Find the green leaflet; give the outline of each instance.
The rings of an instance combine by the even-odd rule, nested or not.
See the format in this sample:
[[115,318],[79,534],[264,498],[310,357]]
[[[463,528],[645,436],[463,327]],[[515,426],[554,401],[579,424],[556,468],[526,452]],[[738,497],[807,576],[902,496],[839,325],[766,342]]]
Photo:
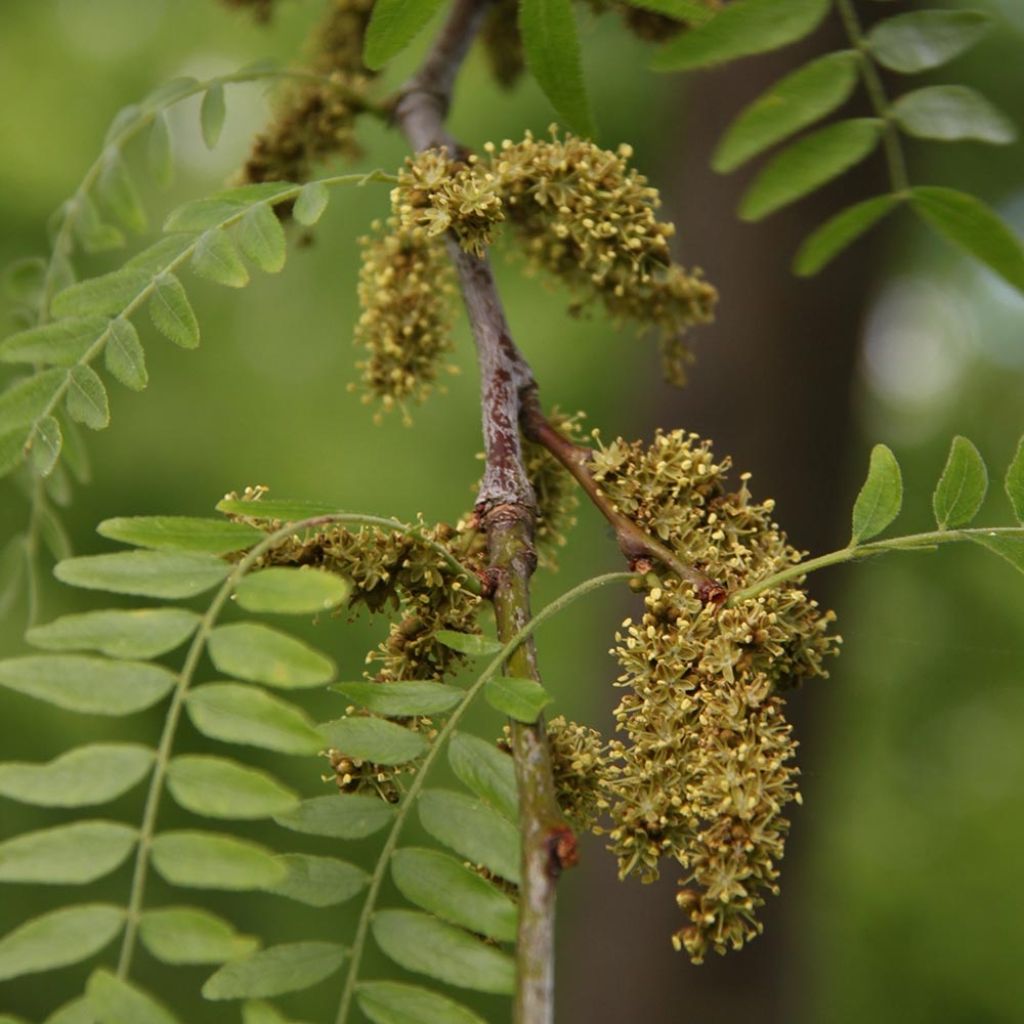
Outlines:
[[715,12],[697,0],[626,0],[629,5],[638,8],[653,11],[692,25],[701,25],[716,16]]
[[190,264],[192,268],[198,275],[214,282],[228,287],[239,288],[245,287],[249,282],[249,274],[235,246],[223,231],[217,228],[212,228],[201,235],[196,245]]
[[146,161],[149,172],[159,186],[166,188],[173,182],[174,172],[172,137],[166,115],[161,111],[152,120],[146,139]]
[[226,742],[254,746],[289,754],[314,755],[323,748],[323,740],[303,710],[254,686],[229,683],[215,683],[201,686],[191,691],[186,698],[186,708],[193,725],[206,736]]
[[60,807],[80,807],[101,804],[114,799],[133,787],[149,772],[155,758],[155,751],[139,744],[100,743],[78,747],[46,763],[36,764],[12,762],[0,764],[0,796],[39,806]]
[[879,534],[898,517],[902,502],[902,480],[899,465],[891,450],[882,443],[873,448],[870,459],[868,475],[856,499],[852,517],[852,533],[850,545],[854,546]]
[[165,273],[156,279],[154,289],[148,305],[152,321],[157,330],[175,344],[187,350],[198,346],[200,339],[200,332],[198,322],[184,289],[177,277],[170,273]]
[[51,884],[86,884],[104,876],[117,868],[128,856],[138,840],[138,830],[116,822],[102,821],[81,821],[22,834],[0,843],[0,882]]
[[44,1024],[96,1024],[96,1019],[89,1007],[87,998],[83,995],[63,1005],[47,1018]]
[[64,583],[88,589],[96,589],[125,594],[171,599],[188,598],[204,592],[222,582],[232,572],[229,564],[211,555],[198,553],[147,551],[129,551],[110,554],[71,558],[58,563],[54,570],[55,576]]
[[945,467],[933,495],[933,511],[939,529],[955,528],[969,525],[980,509],[986,495],[988,483],[988,473],[984,462],[976,447],[965,437],[957,436],[953,439]]
[[191,907],[168,907],[144,911],[140,923],[140,937],[147,950],[156,958],[168,964],[219,964],[254,952],[259,946],[257,938],[239,934],[230,923],[205,910]]
[[167,785],[176,802],[186,809],[203,816],[231,819],[257,819],[284,813],[298,807],[299,801],[296,794],[265,772],[243,765],[229,759],[205,755],[182,755],[172,759],[168,768]]
[[186,887],[231,890],[265,889],[280,883],[287,872],[270,851],[254,843],[231,836],[199,831],[178,831],[158,834],[153,840],[151,848],[153,865],[162,877],[171,884]]
[[321,182],[312,182],[303,186],[297,196],[293,208],[293,215],[296,221],[304,226],[312,226],[318,222],[329,202],[329,191]]
[[286,193],[293,192],[296,186],[287,182],[270,182],[241,186],[223,191],[202,199],[187,202],[170,213],[165,221],[163,228],[164,232],[201,232],[222,226],[226,221],[239,217],[254,203],[268,202]]
[[425,753],[429,745],[425,737],[395,723],[378,718],[366,717],[345,717],[335,721],[322,724],[318,727],[326,745],[341,752],[347,756],[384,765],[400,765],[416,760]]
[[448,630],[438,630],[434,638],[449,648],[466,655],[474,657],[485,657],[493,655],[502,650],[502,644],[491,638],[475,634],[464,633]]
[[241,679],[287,689],[317,686],[329,682],[334,674],[334,663],[324,655],[291,636],[259,624],[241,623],[218,627],[209,635],[208,648],[211,659],[219,671]]
[[286,854],[277,858],[287,870],[287,875],[281,882],[269,889],[272,893],[316,907],[334,906],[347,901],[363,890],[369,882],[370,876],[360,868],[346,862],[333,858],[300,854]]
[[[47,408],[55,401],[55,397],[64,384],[66,377],[65,371],[60,369],[51,369],[17,381],[0,394],[0,433],[5,433],[13,428],[26,426],[46,412]],[[22,430],[19,435],[24,438],[28,433]]]
[[388,910],[379,912],[373,917],[372,930],[376,943],[391,959],[408,970],[427,975],[456,986],[503,995],[513,994],[515,987],[515,965],[511,957],[465,932],[426,914],[412,911]]
[[286,522],[294,522],[316,517],[335,514],[340,511],[337,505],[314,501],[261,499],[257,502],[226,498],[215,505],[216,510],[225,514]]
[[1003,536],[996,534],[987,536],[971,535],[970,539],[998,555],[1012,565],[1019,571],[1024,573],[1024,538],[1018,537]]
[[103,949],[122,930],[125,913],[123,908],[107,904],[83,904],[49,912],[24,923],[0,939],[0,981],[78,963]]
[[451,709],[464,699],[465,693],[456,687],[432,681],[406,681],[382,683],[363,681],[332,684],[331,689],[342,694],[356,705],[389,717],[400,717],[441,713]]
[[1018,445],[1013,459],[1007,471],[1004,484],[1006,493],[1010,500],[1017,521],[1024,524],[1024,437],[1022,437]]
[[794,259],[793,270],[799,276],[811,276],[817,273],[833,259],[887,215],[900,201],[895,195],[883,195],[854,204],[833,217],[804,240]]
[[963,10],[924,10],[894,16],[876,24],[866,37],[867,49],[877,61],[892,70],[903,73],[916,73],[942,65],[970,48],[982,38],[990,26],[990,19],[980,12]]
[[236,240],[244,255],[263,271],[269,273],[276,273],[283,269],[286,261],[287,249],[285,233],[279,219],[269,206],[261,204],[252,207],[239,221],[236,233]]
[[281,1014],[272,1004],[261,1001],[249,1001],[242,1005],[242,1024],[300,1024],[290,1020]]
[[200,124],[202,136],[207,148],[214,149],[219,141],[225,120],[226,114],[226,107],[223,83],[215,82],[205,91],[200,107]]
[[112,272],[74,284],[56,295],[51,306],[54,317],[84,317],[98,315],[117,315],[125,312],[150,285],[151,277],[149,272],[139,267],[126,266]]
[[857,118],[838,122],[805,136],[782,151],[761,171],[742,199],[739,209],[740,218],[749,221],[757,221],[800,198],[841,174],[866,157],[878,145],[884,123],[875,118]]
[[596,132],[584,82],[576,22],[571,0],[520,0],[518,20],[525,58],[531,72],[559,115],[572,130],[583,136],[592,136]]
[[396,886],[411,903],[443,919],[500,942],[515,942],[518,911],[514,901],[460,861],[444,853],[428,849],[404,848],[394,851],[391,862],[391,873]]
[[519,809],[518,790],[512,757],[503,751],[499,750],[495,744],[466,733],[458,732],[451,737],[448,750],[449,762],[457,778],[478,797],[493,807],[510,821],[517,822]]
[[917,186],[910,189],[910,203],[915,212],[938,232],[956,245],[970,253],[1020,291],[1024,292],[1024,249],[1019,238],[990,208],[972,196],[950,188]]
[[138,987],[101,968],[92,974],[86,986],[86,994],[90,1008],[100,1024],[178,1024],[177,1018],[161,1004]]
[[130,610],[114,609],[65,616],[47,624],[30,628],[25,637],[33,646],[60,651],[94,650],[113,658],[153,659],[178,647],[194,633],[200,621],[200,615],[188,610],[175,608],[146,608]]
[[78,364],[70,369],[66,397],[67,410],[72,419],[94,430],[104,429],[110,424],[109,405],[106,389],[96,372],[86,365]]
[[219,555],[249,548],[265,539],[266,534],[250,526],[220,519],[178,516],[140,516],[107,519],[98,524],[97,531],[101,536],[134,546],[161,550],[165,549],[192,552],[203,552]]
[[373,1024],[487,1024],[483,1019],[468,1009],[439,994],[420,987],[404,983],[375,981],[359,983],[356,988],[356,997],[360,1008]]
[[721,173],[729,172],[777,142],[820,119],[841,105],[850,95],[856,83],[860,58],[855,51],[842,51],[821,57],[783,78],[742,111],[732,123],[719,143],[712,159],[712,168]]
[[22,331],[7,337],[0,345],[0,361],[7,363],[43,364],[57,366],[69,366],[77,363],[104,332],[109,322],[106,317],[90,316],[86,317],[72,317]]
[[62,432],[64,441],[62,449],[63,463],[71,472],[77,481],[84,484],[91,482],[91,468],[88,451],[82,433],[76,425],[69,421],[62,421]]
[[739,0],[724,9],[705,24],[680,34],[662,47],[652,64],[655,70],[668,71],[708,67],[742,57],[770,51],[801,39],[810,34],[824,18],[830,7],[830,0]]
[[297,832],[343,839],[362,839],[374,834],[390,823],[394,815],[394,807],[376,797],[357,794],[318,796],[304,800],[297,809],[274,817],[278,824]]
[[137,190],[120,154],[117,150],[112,150],[105,161],[96,185],[96,194],[101,203],[117,221],[130,231],[137,234],[144,233],[148,226],[148,220]]
[[973,140],[1000,145],[1012,143],[1018,137],[1014,124],[982,95],[966,86],[946,85],[922,88],[903,95],[891,106],[891,115],[905,132],[916,137],[946,141]]
[[[48,505],[41,505],[37,512],[37,517],[40,535],[47,549],[55,560],[65,559],[71,555],[72,549],[71,543],[59,517]],[[59,474],[55,473],[49,477],[48,483],[52,483],[59,479]]]
[[132,390],[141,391],[146,387],[148,380],[144,351],[135,328],[130,320],[120,317],[111,322],[106,346],[104,352],[106,368],[116,380]]
[[63,445],[63,436],[59,423],[55,417],[47,416],[35,421],[29,441],[29,458],[33,473],[40,477],[48,477],[54,470]]
[[518,721],[529,724],[535,722],[543,708],[554,700],[541,684],[532,679],[497,676],[488,680],[484,687],[484,697],[494,709]]
[[316,984],[337,971],[348,954],[345,947],[332,943],[316,942],[300,942],[271,947],[225,965],[209,978],[201,990],[205,998],[215,1000],[268,997],[304,989]]
[[367,66],[373,70],[378,70],[410,44],[415,37],[429,22],[441,6],[444,0],[376,0],[366,33],[363,58]]
[[[100,253],[123,247],[125,243],[125,238],[122,232],[113,226],[103,221],[97,208],[88,194],[79,196],[76,200],[77,217],[73,226],[73,233],[76,240],[86,252],[91,254]],[[73,283],[74,279],[70,263],[65,259],[64,270],[72,272],[62,275],[67,285]]]
[[149,707],[167,694],[176,683],[176,676],[166,668],[144,662],[116,661],[98,657],[71,655],[30,655],[0,661],[0,685],[66,709],[83,713],[119,716],[133,713]]
[[313,614],[331,609],[346,601],[351,591],[351,584],[340,576],[323,570],[308,568],[272,567],[245,575],[236,588],[237,603],[247,611],[259,613],[298,614]]
[[488,805],[456,792],[445,790],[426,790],[420,796],[417,807],[422,825],[433,837],[473,863],[480,864],[496,875],[518,885],[520,870],[520,838],[517,828]]

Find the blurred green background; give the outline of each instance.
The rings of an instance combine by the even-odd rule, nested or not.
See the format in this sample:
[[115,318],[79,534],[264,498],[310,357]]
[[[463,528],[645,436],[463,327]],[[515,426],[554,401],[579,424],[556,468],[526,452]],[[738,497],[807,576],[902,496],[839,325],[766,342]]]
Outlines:
[[[590,840],[581,869],[563,880],[560,916],[560,1021],[731,1022],[1011,1022],[1024,1020],[1024,879],[1020,870],[1024,840],[1024,580],[984,551],[949,550],[834,570],[810,585],[837,609],[847,649],[829,679],[797,693],[792,702],[804,751],[804,807],[797,810],[781,896],[766,912],[767,934],[742,953],[697,969],[671,951],[674,880],[647,889],[615,882],[613,860]],[[906,532],[929,528],[931,491],[953,433],[971,436],[998,474],[1024,428],[1024,299],[901,218],[885,226],[818,280],[794,282],[786,268],[797,240],[832,211],[879,186],[875,165],[757,227],[738,225],[731,213],[743,184],[708,171],[709,148],[730,115],[797,60],[838,42],[826,27],[811,47],[681,82],[647,73],[645,50],[612,19],[582,19],[587,71],[605,145],[629,140],[679,226],[681,259],[703,264],[724,295],[720,324],[699,339],[691,389],[679,395],[660,383],[653,346],[598,319],[569,319],[565,297],[498,257],[498,272],[512,327],[536,371],[546,402],[586,413],[605,436],[649,434],[656,425],[700,430],[755,473],[755,493],[777,495],[779,517],[796,544],[819,551],[846,543],[846,515],[873,441],[889,442],[904,464]],[[293,247],[285,271],[236,294],[191,278],[188,284],[204,333],[198,352],[176,350],[139,318],[152,382],[142,395],[111,385],[112,429],[88,437],[94,478],[63,515],[77,552],[108,550],[92,527],[107,516],[152,513],[207,514],[223,492],[261,482],[277,497],[318,498],[379,515],[453,521],[471,505],[480,445],[472,345],[463,323],[457,331],[459,374],[404,427],[395,415],[378,428],[345,386],[352,378],[357,237],[388,205],[385,185],[335,193],[312,245]],[[172,76],[226,73],[262,56],[292,60],[323,5],[315,0],[284,0],[270,32],[210,0],[2,0],[0,21],[0,263],[46,252],[45,222],[94,160],[114,113]],[[615,668],[606,651],[632,600],[605,590],[539,634],[545,676],[562,712],[609,730]],[[175,203],[216,190],[240,164],[270,105],[264,86],[230,86],[225,137],[212,154],[199,139],[197,100],[172,110],[178,174],[169,194],[144,189],[154,225]],[[1024,146],[910,146],[913,180],[974,190],[1024,228]],[[160,718],[91,721],[0,691],[0,735],[4,759],[44,760],[86,739],[158,736]],[[553,115],[532,83],[509,95],[494,87],[475,52],[456,95],[451,127],[468,146],[544,130]],[[998,30],[934,80],[972,83],[1022,122],[1024,19],[1019,0],[989,3]],[[350,936],[352,907],[306,913],[276,897],[216,895],[210,904],[268,941]],[[537,577],[537,607],[586,576],[619,567],[614,546],[595,514],[583,507],[558,574]],[[37,1021],[81,988],[89,965],[0,985],[0,1009]],[[341,677],[356,677],[383,624],[329,620],[304,631],[338,660]],[[80,897],[73,892],[11,886],[0,893],[0,934],[31,915]],[[366,167],[394,168],[405,155],[401,141],[375,124],[365,124]],[[333,1020],[337,978],[281,1005],[307,1020]],[[249,754],[310,795],[323,791],[317,763]],[[202,982],[203,970],[160,970],[142,954],[139,978],[166,996]],[[0,835],[55,823],[61,814],[0,803]],[[23,529],[27,506],[15,486],[0,483],[0,539]],[[102,603],[46,582],[43,618]],[[21,651],[25,606],[15,603],[0,626],[0,651]],[[287,849],[328,852],[330,844],[256,828],[250,832]],[[234,1007],[189,1002],[183,1021],[239,1020]],[[125,899],[127,867],[92,890],[95,899]],[[1009,522],[1006,496],[994,485],[982,521]],[[138,791],[109,809],[110,816],[138,815]],[[310,702],[321,718],[340,713],[327,695]],[[180,749],[201,749],[205,741],[184,727]],[[82,262],[93,273],[116,265],[117,255]],[[183,900],[153,879],[152,901]],[[165,800],[163,826],[188,820]],[[496,1022],[503,1012],[485,999],[476,1004]],[[371,953],[370,974],[389,969]],[[483,713],[475,731],[495,730]]]

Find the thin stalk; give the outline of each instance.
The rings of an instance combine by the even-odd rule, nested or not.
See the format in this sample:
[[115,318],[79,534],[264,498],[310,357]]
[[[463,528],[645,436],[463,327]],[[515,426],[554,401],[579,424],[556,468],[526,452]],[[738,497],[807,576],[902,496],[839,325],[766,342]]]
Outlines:
[[1024,527],[1001,527],[997,528],[950,529],[933,531],[847,547],[794,565],[730,594],[726,602],[726,607],[733,607],[740,602],[757,596],[763,592],[790,580],[799,578],[819,569],[856,560],[891,551],[906,550],[926,550],[942,544],[986,537],[1007,536],[1024,538]]
[[369,884],[351,948],[351,958],[335,1024],[347,1024],[348,1016],[357,983],[360,965],[377,899],[392,856],[409,813],[423,786],[428,773],[464,714],[484,686],[524,642],[529,639],[540,625],[556,615],[580,598],[606,585],[635,578],[635,574],[618,572],[595,577],[585,581],[554,600],[515,633],[489,663],[479,677],[467,690],[465,696],[440,730],[415,775],[404,798],[399,805]]
[[910,187],[905,158],[898,129],[891,116],[890,104],[879,72],[869,53],[862,28],[851,0],[836,0],[840,16],[850,42],[859,55],[861,75],[871,104],[876,114],[884,123],[883,142],[892,190],[897,195],[904,195]]
[[164,784],[182,708],[207,641],[223,607],[243,576],[266,552],[299,530],[343,522],[364,521],[367,517],[345,513],[319,516],[288,524],[268,536],[253,548],[236,565],[219,589],[201,621],[188,650],[166,717],[148,790],[141,823],[126,917],[126,926],[122,942],[117,970],[118,977],[126,978],[130,970],[142,914],[149,863],[149,854],[155,830]]

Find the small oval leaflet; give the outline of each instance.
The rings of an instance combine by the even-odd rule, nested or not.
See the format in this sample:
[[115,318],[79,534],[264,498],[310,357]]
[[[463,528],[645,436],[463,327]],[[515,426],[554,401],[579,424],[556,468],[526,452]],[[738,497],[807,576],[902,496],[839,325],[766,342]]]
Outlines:
[[1015,455],[1008,468],[1005,480],[1005,490],[1010,501],[1017,521],[1024,524],[1024,437],[1022,437],[1017,447]]
[[515,942],[518,912],[514,901],[460,861],[440,851],[416,848],[404,848],[395,851],[391,863],[391,873],[396,886],[411,903],[452,923],[501,942]]
[[206,999],[217,1000],[268,997],[309,988],[334,973],[340,968],[348,953],[346,948],[338,944],[319,942],[301,942],[274,946],[223,966],[208,979],[201,991]]
[[494,709],[518,721],[529,724],[536,721],[542,709],[554,700],[541,684],[531,679],[499,676],[490,678],[484,685],[484,697]]
[[350,757],[383,765],[399,765],[414,761],[425,753],[429,745],[424,736],[387,720],[369,717],[344,717],[335,721],[321,724],[319,730],[327,745]]
[[104,876],[117,868],[127,857],[137,842],[137,830],[116,822],[104,821],[81,821],[18,835],[0,843],[0,882],[51,884],[86,884]]
[[198,322],[183,286],[176,276],[170,273],[163,273],[156,281],[148,306],[151,319],[157,330],[173,343],[185,349],[192,349],[198,347],[200,340],[200,331]]
[[335,795],[331,794],[305,800],[294,810],[273,819],[279,824],[296,832],[343,839],[360,839],[373,835],[388,825],[394,816],[394,807],[376,797],[358,794]]
[[451,737],[448,750],[449,762],[457,778],[475,795],[493,807],[511,822],[518,822],[518,789],[512,757],[494,744],[467,733],[457,732]]
[[95,650],[114,658],[135,658],[147,660],[169,652],[184,643],[195,631],[200,621],[199,614],[185,609],[171,608],[144,608],[140,609],[112,609],[68,615],[27,631],[26,640],[34,646],[57,651]]
[[200,276],[227,287],[240,288],[245,287],[249,282],[249,274],[233,242],[219,228],[212,228],[203,233],[196,243],[190,264],[194,272]]
[[278,218],[268,205],[256,203],[241,219],[237,227],[236,240],[244,255],[263,271],[269,273],[276,273],[283,269],[286,261],[287,245],[284,231]]
[[804,240],[794,259],[794,273],[800,276],[810,276],[817,273],[835,257],[889,213],[900,201],[894,195],[883,195],[854,204],[833,217]]
[[270,851],[254,843],[231,836],[199,831],[177,831],[158,834],[153,840],[151,849],[154,867],[167,882],[179,886],[241,891],[267,888],[278,884],[285,876],[285,870]]
[[65,402],[68,413],[72,419],[94,430],[106,429],[110,421],[108,396],[105,387],[96,372],[84,364],[79,364],[71,368],[68,377],[68,384]]
[[259,946],[257,938],[239,934],[230,923],[205,910],[192,907],[168,907],[144,911],[140,923],[140,937],[149,952],[158,959],[168,964],[219,964],[254,952]]
[[357,983],[356,996],[360,1008],[373,1024],[487,1024],[483,1019],[465,1007],[438,993],[407,983],[374,981]]
[[206,736],[226,742],[254,746],[289,754],[316,754],[323,746],[323,740],[303,710],[254,686],[230,683],[214,683],[201,686],[191,691],[186,698],[186,708],[193,725]]
[[430,915],[413,911],[387,910],[378,912],[373,918],[372,929],[375,941],[388,956],[402,967],[463,988],[506,995],[513,994],[515,987],[515,964],[509,955],[482,942],[466,932],[438,920]]
[[112,973],[102,968],[95,971],[90,977],[86,987],[86,994],[90,1008],[102,1024],[179,1024],[176,1018],[164,1006],[143,990],[131,983],[117,977]]
[[257,819],[283,813],[297,807],[299,802],[297,795],[265,772],[228,759],[206,755],[183,755],[173,758],[168,766],[167,787],[178,804],[196,814],[227,819]]
[[936,9],[911,12],[894,16],[877,23],[867,35],[866,42],[869,52],[882,64],[892,70],[908,74],[917,73],[942,65],[970,48],[982,38],[990,26],[990,20],[986,15],[976,11],[956,10],[945,11]]
[[356,705],[389,717],[400,716],[428,715],[448,711],[462,701],[466,694],[456,687],[433,681],[405,681],[381,683],[365,681],[332,684],[331,689],[342,694]]
[[854,546],[880,533],[895,520],[900,511],[902,503],[902,480],[899,465],[891,450],[882,443],[873,448],[870,459],[868,476],[857,497],[852,514],[852,533],[850,545]]
[[62,561],[55,566],[54,573],[59,580],[73,586],[133,595],[172,599],[193,597],[221,583],[233,569],[229,564],[211,555],[198,553],[149,551],[128,551],[111,554],[76,557]]
[[982,95],[966,86],[947,85],[922,88],[903,95],[891,106],[891,115],[905,132],[916,137],[949,141],[970,139],[997,145],[1005,145],[1014,141],[1017,135],[1015,125]]
[[293,637],[265,626],[251,623],[237,623],[216,628],[209,636],[209,654],[217,670],[241,679],[286,689],[316,686],[330,682],[334,674],[334,664],[329,658]]
[[82,746],[63,754],[47,763],[37,764],[11,762],[0,764],[0,796],[39,806],[62,807],[80,807],[100,804],[114,799],[140,782],[149,771],[155,758],[155,751],[142,745],[110,743]]
[[277,858],[287,869],[287,875],[281,882],[267,891],[315,907],[335,906],[352,898],[364,889],[370,881],[370,876],[360,868],[339,859],[303,854],[285,854]]
[[176,675],[163,667],[142,662],[115,661],[98,657],[71,655],[29,655],[0,662],[0,685],[66,709],[83,713],[117,716],[131,714],[149,707],[169,692],[176,682]]
[[403,50],[428,23],[442,4],[442,0],[378,0],[373,9],[373,13],[366,32],[364,48],[364,59],[368,68],[379,71],[386,63]]
[[329,199],[328,189],[320,182],[312,182],[303,186],[297,195],[293,209],[293,215],[296,221],[304,226],[313,226],[318,222],[327,206]]
[[494,639],[482,635],[465,633],[449,630],[438,630],[434,637],[441,643],[455,651],[470,656],[478,657],[494,655],[503,649],[503,645]]
[[498,876],[518,885],[520,874],[520,839],[518,828],[489,806],[460,793],[446,790],[425,790],[420,796],[417,807],[422,825],[433,837],[473,863],[480,864]]
[[29,457],[34,475],[45,478],[51,474],[59,458],[63,442],[62,432],[59,423],[55,417],[47,416],[35,422],[29,442],[30,446]]
[[0,938],[0,981],[80,962],[98,952],[110,943],[123,927],[125,914],[123,907],[106,904],[83,904],[53,911],[32,919]]
[[933,496],[933,511],[939,529],[955,528],[968,525],[979,511],[986,495],[988,484],[988,473],[984,462],[976,447],[966,438],[958,435],[953,439],[947,461]]
[[310,614],[329,610],[344,602],[351,592],[351,584],[340,576],[324,570],[305,568],[272,567],[246,575],[236,587],[237,603],[246,610],[257,613]]
[[215,148],[219,140],[224,124],[226,113],[226,108],[223,83],[215,82],[208,87],[203,96],[200,108],[200,125],[204,142],[209,149]]
[[115,379],[132,390],[139,391],[144,390],[148,382],[148,373],[146,367],[145,354],[137,332],[131,321],[123,317],[119,317],[110,322],[109,333],[104,353],[106,368]]
[[202,552],[219,555],[246,549],[266,538],[266,534],[248,525],[214,518],[178,516],[139,516],[113,518],[102,521],[96,529],[101,536],[138,547],[160,550],[174,550],[192,552]]

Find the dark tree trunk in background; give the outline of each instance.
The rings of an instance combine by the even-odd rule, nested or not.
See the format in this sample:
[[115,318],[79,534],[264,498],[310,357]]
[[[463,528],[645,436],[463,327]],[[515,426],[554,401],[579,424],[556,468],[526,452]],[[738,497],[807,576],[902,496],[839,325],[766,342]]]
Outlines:
[[[731,117],[775,80],[813,56],[844,44],[837,38],[818,38],[813,46],[695,76],[679,94],[678,142],[666,148],[664,165],[651,174],[666,195],[665,215],[679,227],[679,256],[685,265],[700,264],[722,295],[717,324],[693,332],[698,356],[685,391],[648,390],[632,403],[634,422],[620,425],[625,436],[650,436],[656,426],[682,427],[714,440],[717,453],[733,455],[735,472],[752,471],[754,496],[776,498],[779,521],[797,547],[820,553],[847,542],[850,486],[846,471],[852,432],[851,386],[860,329],[878,254],[878,236],[862,242],[815,279],[801,280],[790,274],[789,265],[801,240],[841,207],[885,189],[884,170],[877,158],[818,193],[754,226],[739,222],[735,210],[753,168],[719,177],[708,168],[710,152]],[[657,1024],[792,1024],[801,1019],[800,982],[812,954],[799,927],[798,884],[816,809],[791,807],[794,825],[782,871],[783,895],[764,908],[765,934],[744,949],[696,968],[670,947],[669,936],[684,923],[674,901],[675,873],[670,867],[656,886],[616,882],[614,863],[595,843],[587,847],[577,883],[585,887],[569,950],[561,959],[560,1020]],[[805,776],[827,768],[826,752],[815,743],[815,724],[827,698],[829,685],[818,680],[794,694],[789,706],[801,744],[800,763]],[[824,605],[834,599],[827,576],[813,579],[812,588]]]

